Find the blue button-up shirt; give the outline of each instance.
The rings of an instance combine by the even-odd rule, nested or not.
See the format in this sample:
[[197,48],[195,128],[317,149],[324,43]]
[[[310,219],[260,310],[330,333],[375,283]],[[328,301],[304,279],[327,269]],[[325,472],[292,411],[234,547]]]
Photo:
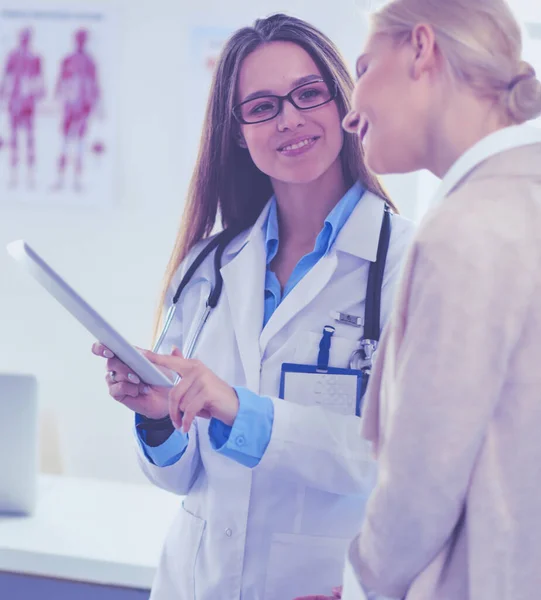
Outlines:
[[[328,215],[314,245],[314,250],[300,259],[283,289],[270,266],[279,249],[278,207],[274,196],[271,200],[270,209],[264,227],[266,238],[266,271],[264,301],[264,328],[281,302],[322,257],[328,253],[342,228],[350,216],[365,191],[361,183],[357,182],[348,191]],[[209,435],[213,449],[248,467],[254,467],[259,463],[269,443],[272,431],[274,411],[272,400],[242,387],[234,387],[239,399],[239,411],[232,427],[212,418],[209,425]],[[139,440],[147,457],[158,466],[169,466],[179,460],[188,445],[188,435],[176,430],[163,444],[157,447],[148,447],[139,435]]]

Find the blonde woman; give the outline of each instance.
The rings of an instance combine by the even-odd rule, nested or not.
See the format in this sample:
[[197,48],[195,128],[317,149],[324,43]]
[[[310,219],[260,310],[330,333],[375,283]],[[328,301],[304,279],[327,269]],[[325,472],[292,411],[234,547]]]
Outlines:
[[408,258],[395,309],[381,345],[367,395],[363,426],[364,436],[372,441],[379,464],[377,485],[369,501],[362,531],[350,547],[349,560],[366,592],[407,600],[533,600],[541,595],[541,132],[524,124],[541,113],[541,85],[532,67],[523,61],[520,29],[505,0],[394,0],[373,16],[371,35],[357,64],[358,78],[351,111],[344,126],[362,137],[368,167],[377,173],[402,173],[425,168],[443,179],[433,207],[421,225]]

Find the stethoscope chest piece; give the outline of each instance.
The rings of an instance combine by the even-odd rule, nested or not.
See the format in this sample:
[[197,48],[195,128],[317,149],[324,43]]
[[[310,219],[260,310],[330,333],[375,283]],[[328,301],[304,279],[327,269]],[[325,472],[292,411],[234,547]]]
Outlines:
[[351,369],[364,371],[365,373],[370,374],[374,356],[378,343],[376,340],[371,340],[363,338],[360,342],[360,347],[352,352],[349,363]]

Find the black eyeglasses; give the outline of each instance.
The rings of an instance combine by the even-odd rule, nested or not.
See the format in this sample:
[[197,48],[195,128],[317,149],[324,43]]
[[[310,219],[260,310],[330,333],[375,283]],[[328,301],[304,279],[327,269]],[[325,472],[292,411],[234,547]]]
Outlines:
[[331,102],[337,97],[338,91],[337,83],[333,80],[328,82],[322,79],[316,79],[308,83],[299,86],[295,88],[285,96],[273,95],[266,95],[245,101],[233,107],[233,114],[241,124],[254,124],[272,120],[282,112],[284,100],[288,101],[299,110],[309,110]]

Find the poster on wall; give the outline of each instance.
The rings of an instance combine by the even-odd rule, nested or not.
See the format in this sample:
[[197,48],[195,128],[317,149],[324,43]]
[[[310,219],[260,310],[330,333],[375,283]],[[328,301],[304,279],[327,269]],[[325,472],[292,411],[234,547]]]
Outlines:
[[82,206],[107,206],[113,202],[114,190],[116,127],[115,118],[117,39],[116,19],[110,8],[100,3],[93,7],[57,8],[40,3],[37,7],[21,7],[17,0],[10,5],[0,1],[0,206],[19,204]]

